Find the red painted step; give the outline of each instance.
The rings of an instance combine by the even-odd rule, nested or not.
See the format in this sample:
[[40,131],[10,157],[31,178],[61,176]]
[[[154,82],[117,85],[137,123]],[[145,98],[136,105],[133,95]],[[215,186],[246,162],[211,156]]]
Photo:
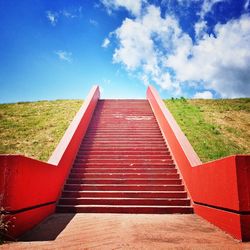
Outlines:
[[85,190],[100,191],[184,191],[184,186],[179,184],[178,185],[162,184],[69,184],[65,183],[64,190],[71,191],[81,191]]
[[76,157],[76,162],[80,162],[83,160],[100,160],[98,159],[105,160],[122,160],[122,161],[130,159],[139,160],[143,159],[146,160],[154,160],[165,161],[166,159],[170,159],[171,161],[171,156],[166,152],[167,153],[155,154],[151,154],[151,152],[144,153],[130,154],[131,153],[127,154],[121,153],[117,154],[117,153],[105,155],[103,154],[95,154],[91,153],[87,154],[82,154],[80,151]]
[[82,169],[89,168],[101,168],[99,167],[108,168],[145,168],[149,167],[160,168],[168,167],[166,168],[175,168],[175,166],[173,163],[173,161],[169,162],[153,163],[148,164],[147,162],[137,163],[132,163],[130,162],[126,163],[122,162],[110,163],[74,163],[73,167],[80,168],[84,168]]
[[82,168],[73,167],[75,168],[72,168],[71,173],[73,174],[80,173],[78,174],[93,173],[127,173],[125,174],[132,173],[142,173],[155,174],[159,173],[162,174],[177,173],[177,170],[174,168],[114,168],[104,168],[106,167],[99,168],[95,167],[97,168],[86,167]]
[[135,206],[129,205],[96,205],[58,205],[57,208],[57,212],[66,213],[70,212],[75,213],[132,213],[141,214],[139,213],[148,214],[174,214],[172,213],[188,214],[193,213],[193,208],[189,206],[146,206],[133,205]]
[[150,106],[147,100],[99,100],[86,134],[81,143],[71,171],[64,187],[61,198],[58,203],[57,208],[57,212],[114,213],[192,213],[193,211],[188,197],[171,155],[167,147]]
[[107,150],[97,150],[93,149],[87,150],[82,150],[80,149],[77,156],[92,155],[92,156],[95,155],[100,157],[110,155],[170,155],[170,152],[169,152],[165,150],[157,150],[153,151],[147,150],[136,150],[138,151],[132,150],[119,150],[118,152],[118,149],[114,150],[110,149],[112,150],[105,149]]
[[126,145],[124,146],[111,146],[105,145],[101,147],[95,147],[81,146],[79,149],[79,153],[86,152],[124,152],[122,151],[132,152],[136,155],[136,151],[142,152],[146,153],[146,152],[150,151],[150,153],[155,152],[165,152],[166,150],[164,146],[156,146],[152,147],[148,146],[138,146],[134,147],[132,146],[130,147]]
[[166,159],[162,158],[161,159],[157,159],[145,158],[147,159],[139,158],[135,159],[137,158],[132,157],[129,159],[128,159],[125,157],[121,158],[99,159],[88,159],[80,158],[82,159],[76,158],[75,160],[75,164],[82,163],[86,164],[87,163],[95,163],[93,164],[100,163],[108,163],[117,164],[121,163],[134,164],[138,163],[143,164],[147,164],[166,163],[172,163],[174,162],[170,159]]
[[186,198],[188,194],[184,191],[64,191],[62,195],[63,195],[64,198],[70,198],[77,197],[75,198],[84,197],[110,197],[108,198],[114,197],[118,197],[123,198],[121,197],[130,198]]
[[170,178],[177,179],[179,178],[179,174],[175,173],[127,173],[129,172],[123,173],[114,173],[110,171],[111,172],[105,173],[71,173],[69,177],[71,179],[75,178],[79,179],[90,178],[130,178],[161,178]]
[[80,179],[74,178],[69,178],[67,181],[68,184],[180,184],[183,182],[179,179],[170,179],[164,178],[166,179],[160,178],[151,179],[149,178],[103,178],[78,178]]
[[174,198],[176,199],[170,198],[172,199],[166,198],[144,198],[146,197],[140,198],[124,198],[126,197],[118,198],[113,198],[115,197],[110,198],[102,197],[102,199],[99,198],[101,197],[83,197],[79,198],[73,197],[75,198],[61,198],[59,205],[88,205],[86,204],[93,205],[118,205],[116,204],[123,205],[147,205],[168,206],[174,206],[178,205],[183,206],[189,206],[190,204],[190,200],[188,199]]

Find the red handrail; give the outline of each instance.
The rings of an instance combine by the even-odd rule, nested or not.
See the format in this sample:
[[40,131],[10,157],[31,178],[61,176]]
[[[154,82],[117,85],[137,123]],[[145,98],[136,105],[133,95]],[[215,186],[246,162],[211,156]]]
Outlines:
[[72,165],[73,161],[78,150],[81,141],[87,129],[98,100],[100,96],[99,87],[94,86],[67,130],[50,159],[48,163],[36,160],[20,155],[0,155],[0,169],[1,173],[0,178],[0,207],[3,207],[7,213],[14,215],[16,219],[12,222],[15,227],[9,227],[9,233],[12,237],[16,237],[40,222],[50,214],[54,212],[55,206]]
[[250,240],[250,231],[249,226],[246,226],[250,220],[250,155],[238,155],[228,157],[207,163],[202,164],[192,147],[171,114],[165,106],[156,90],[150,85],[147,90],[147,97],[161,129],[163,135],[169,147],[177,166],[179,169],[187,188],[193,202],[195,212],[231,234],[238,239],[245,240]]

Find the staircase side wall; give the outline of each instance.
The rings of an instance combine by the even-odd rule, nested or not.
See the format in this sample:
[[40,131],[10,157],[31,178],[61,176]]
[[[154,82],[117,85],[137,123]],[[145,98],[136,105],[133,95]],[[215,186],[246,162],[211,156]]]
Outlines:
[[53,154],[48,163],[43,162],[19,155],[0,155],[0,208],[4,208],[5,217],[10,223],[8,230],[8,235],[15,238],[39,223],[55,210],[55,206],[58,199],[75,157],[79,148],[80,143],[86,131],[99,98],[100,94],[98,86],[94,86],[90,92],[84,103],[75,117]]
[[207,163],[202,164],[197,155],[171,114],[165,106],[159,95],[153,87],[149,86],[147,92],[147,98],[149,101],[164,137],[172,153],[174,159],[183,177],[184,182],[193,202],[194,208],[196,213],[227,232],[236,238],[240,240],[246,241],[250,240],[250,232],[248,224],[250,213],[250,155],[238,155],[228,157]]

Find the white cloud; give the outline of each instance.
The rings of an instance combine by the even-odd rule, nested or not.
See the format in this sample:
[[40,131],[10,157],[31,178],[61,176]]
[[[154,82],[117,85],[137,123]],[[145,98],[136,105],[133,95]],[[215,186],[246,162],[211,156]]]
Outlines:
[[[195,88],[198,86],[213,90],[221,96],[226,98],[250,96],[250,16],[245,14],[236,20],[232,20],[224,24],[217,24],[214,29],[214,35],[207,35],[207,25],[205,21],[201,19],[194,26],[197,41],[193,42],[190,36],[182,30],[176,18],[172,16],[161,17],[160,9],[152,5],[147,5],[140,16],[133,18],[126,18],[120,27],[113,32],[113,37],[117,38],[117,46],[113,54],[113,62],[123,64],[128,71],[136,75],[146,86],[150,83],[154,83],[158,85],[163,89],[170,91],[172,95],[181,93],[184,86]],[[211,10],[212,6],[220,0],[209,1],[205,0],[205,2],[209,2],[204,9],[204,13]]]
[[203,92],[198,92],[192,97],[195,99],[213,99],[213,94],[209,91],[205,91]]
[[52,25],[53,26],[55,26],[58,20],[58,13],[49,11],[46,12],[47,16],[47,17],[49,21]]
[[105,38],[102,44],[102,45],[103,48],[107,48],[109,46],[110,42],[111,41],[107,38]]
[[116,9],[115,10],[121,7],[122,7],[126,9],[134,15],[136,16],[140,14],[141,9],[143,0],[101,0],[102,4],[107,8],[109,15],[112,11],[112,9]]
[[70,11],[65,9],[66,10],[60,10],[56,12],[51,11],[47,11],[46,14],[47,19],[48,19],[52,26],[55,26],[58,22],[59,19],[63,17],[67,19],[71,19],[76,18],[81,16],[82,8],[82,7],[77,8],[79,9],[74,9]]
[[167,65],[172,68],[173,68],[179,81],[204,81],[205,86],[215,90],[223,97],[229,97],[250,96],[250,18],[248,15],[244,15],[238,20],[232,20],[223,25],[219,24],[215,26],[215,37],[213,36],[205,35],[196,45],[188,44],[184,45],[185,49],[183,49],[181,45],[178,44],[176,52],[167,59]]
[[222,2],[227,0],[204,0],[204,1],[201,8],[200,15],[201,19],[205,19],[203,18],[205,17],[207,13],[211,12],[214,5],[217,3]]
[[250,0],[246,0],[244,6],[244,10],[247,11],[249,7],[250,3]]
[[[128,18],[124,20],[120,28],[117,29],[114,33],[118,41],[119,45],[115,50],[113,57],[113,61],[116,63],[123,63],[128,70],[134,72],[139,71],[138,76],[147,86],[149,82],[154,82],[164,89],[170,89],[175,90],[179,89],[178,84],[174,82],[168,70],[164,65],[165,59],[166,57],[165,52],[175,46],[173,42],[178,38],[183,41],[189,38],[182,34],[177,21],[171,17],[162,18],[161,16],[160,9],[150,4],[145,11],[143,16],[138,17],[134,20]],[[160,42],[162,45],[162,49],[160,49],[156,41]]]
[[197,39],[199,40],[200,39],[206,34],[207,28],[207,22],[203,20],[202,20],[198,22],[197,22],[194,26],[196,38]]
[[66,61],[70,63],[72,62],[72,53],[70,52],[68,52],[60,50],[58,51],[55,52],[55,53],[59,58],[61,60]]

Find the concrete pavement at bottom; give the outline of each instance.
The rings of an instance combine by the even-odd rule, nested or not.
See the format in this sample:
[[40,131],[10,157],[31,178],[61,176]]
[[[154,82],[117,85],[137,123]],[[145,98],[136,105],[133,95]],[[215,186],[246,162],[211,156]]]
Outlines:
[[241,249],[245,250],[250,249],[250,243],[241,243],[201,218],[193,214],[181,215],[183,214],[165,214],[167,215],[157,214],[150,215],[142,214],[96,214],[81,213],[77,214],[55,214],[49,217],[42,223],[22,237],[19,242],[14,242],[2,245],[0,249],[69,249],[166,249]]

